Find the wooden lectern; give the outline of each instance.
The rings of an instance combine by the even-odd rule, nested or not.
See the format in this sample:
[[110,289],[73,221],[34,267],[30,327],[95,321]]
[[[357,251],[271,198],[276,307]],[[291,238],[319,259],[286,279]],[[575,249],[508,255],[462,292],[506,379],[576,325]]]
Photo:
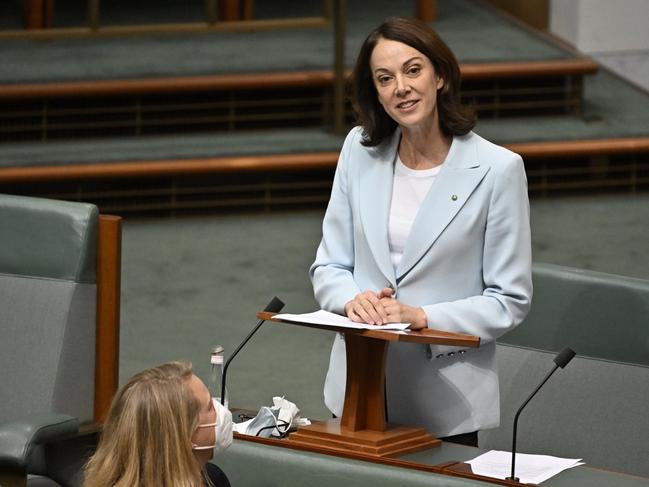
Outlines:
[[480,337],[428,329],[417,331],[371,330],[353,329],[274,319],[274,313],[258,312],[258,318],[275,322],[322,329],[344,333],[346,345],[347,373],[346,393],[342,418],[325,421],[314,421],[312,425],[300,428],[289,436],[289,441],[295,444],[330,451],[354,451],[376,456],[393,456],[437,446],[442,442],[422,428],[391,425],[386,422],[385,401],[385,365],[388,345],[390,341],[410,342],[424,344],[433,344],[477,348],[480,343]]

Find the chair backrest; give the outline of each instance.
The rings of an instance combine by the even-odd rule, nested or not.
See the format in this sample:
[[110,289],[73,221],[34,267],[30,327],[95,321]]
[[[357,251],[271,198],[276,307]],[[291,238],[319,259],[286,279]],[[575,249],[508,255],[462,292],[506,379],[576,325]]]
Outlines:
[[518,429],[518,451],[525,453],[540,453],[583,458],[590,465],[648,477],[647,448],[649,405],[649,281],[537,263],[533,268],[534,294],[531,312],[522,325],[499,339],[497,355],[501,387],[501,428],[480,432],[480,444],[482,448],[511,450],[513,416],[518,408],[554,365],[552,357],[565,346],[570,346],[579,354],[564,370],[560,368],[521,414]]
[[640,279],[548,264],[535,264],[533,268],[534,295],[530,314],[521,325],[499,339],[500,343],[534,348],[549,351],[558,351],[565,346],[573,346],[580,356],[649,366],[649,280]]
[[[101,418],[97,410],[106,407],[95,402],[99,366],[96,371],[97,325],[99,308],[97,282],[100,227],[98,210],[94,205],[6,195],[0,195],[0,328],[3,336],[0,342],[0,369],[3,375],[0,408],[0,422],[38,413],[54,412],[70,414],[85,422]],[[116,350],[114,352],[110,367],[116,371]]]
[[[398,487],[402,486],[415,487],[456,487],[485,486],[490,485],[483,482],[422,471],[410,468],[404,468],[331,455],[324,453],[317,453],[267,444],[261,444],[236,438],[227,450],[216,457],[215,462],[226,474],[232,485],[275,487],[301,487],[305,485],[312,487],[328,487],[338,485],[349,487]],[[470,451],[472,456],[477,456],[482,451],[468,447],[461,447]],[[450,456],[449,460],[457,460],[457,457]]]

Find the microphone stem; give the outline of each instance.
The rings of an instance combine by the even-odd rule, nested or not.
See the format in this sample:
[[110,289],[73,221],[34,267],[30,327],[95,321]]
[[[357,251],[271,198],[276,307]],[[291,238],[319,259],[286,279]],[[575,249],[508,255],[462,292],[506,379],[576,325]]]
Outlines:
[[260,327],[266,320],[260,320],[255,327],[233,353],[228,359],[225,363],[223,370],[223,374],[221,388],[221,402],[223,406],[225,403],[225,399],[226,379],[227,371],[231,361],[240,351],[247,343],[257,331]]
[[517,425],[520,414],[525,407],[552,375],[556,371],[559,366],[555,364],[555,367],[549,372],[545,378],[521,406],[518,410],[515,416],[513,429],[512,452],[512,460],[511,477],[507,478],[510,480],[519,481],[515,476],[515,459],[516,451],[517,429]]

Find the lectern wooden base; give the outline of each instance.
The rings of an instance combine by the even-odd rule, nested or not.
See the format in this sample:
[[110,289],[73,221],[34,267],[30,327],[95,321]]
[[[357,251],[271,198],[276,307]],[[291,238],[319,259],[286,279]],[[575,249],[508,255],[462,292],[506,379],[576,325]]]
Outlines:
[[[399,455],[438,446],[442,443],[423,428],[389,425],[386,420],[385,368],[388,345],[390,341],[459,346],[478,347],[480,342],[479,337],[458,334],[427,329],[418,331],[362,330],[296,321],[292,324],[336,331],[344,334],[346,349],[346,387],[342,418],[322,422],[316,422],[289,435],[288,443],[317,450],[335,452],[355,452],[381,457]],[[259,312],[258,317],[263,320],[274,319],[271,313]]]
[[325,422],[314,422],[311,426],[300,427],[298,431],[290,435],[288,441],[298,445],[324,448],[329,450],[344,451],[356,451],[371,455],[383,457],[399,455],[434,447],[439,446],[442,442],[421,428],[400,426],[388,427],[385,431],[363,430],[351,431],[341,427],[340,419],[333,419]]

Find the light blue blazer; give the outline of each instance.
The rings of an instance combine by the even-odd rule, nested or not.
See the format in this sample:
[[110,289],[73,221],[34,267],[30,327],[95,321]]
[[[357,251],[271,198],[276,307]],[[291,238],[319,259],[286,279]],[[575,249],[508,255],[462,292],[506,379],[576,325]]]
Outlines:
[[[532,293],[531,268],[531,243],[526,175],[521,157],[472,133],[454,137],[447,157],[415,219],[397,270],[391,264],[388,240],[388,223],[395,163],[400,137],[400,130],[376,148],[361,146],[362,131],[358,126],[348,134],[340,154],[330,200],[323,222],[323,236],[310,272],[316,299],[323,309],[344,315],[344,305],[361,291],[393,287],[399,301],[425,309],[430,328],[481,336],[480,349],[464,350],[453,347],[397,343],[389,346],[386,377],[389,421],[395,423],[422,426],[438,436],[454,435],[498,426],[500,414],[498,380],[495,358],[495,339],[521,322],[529,311]],[[336,415],[342,415],[346,377],[345,343],[341,334],[334,341],[324,391],[326,405]]]

